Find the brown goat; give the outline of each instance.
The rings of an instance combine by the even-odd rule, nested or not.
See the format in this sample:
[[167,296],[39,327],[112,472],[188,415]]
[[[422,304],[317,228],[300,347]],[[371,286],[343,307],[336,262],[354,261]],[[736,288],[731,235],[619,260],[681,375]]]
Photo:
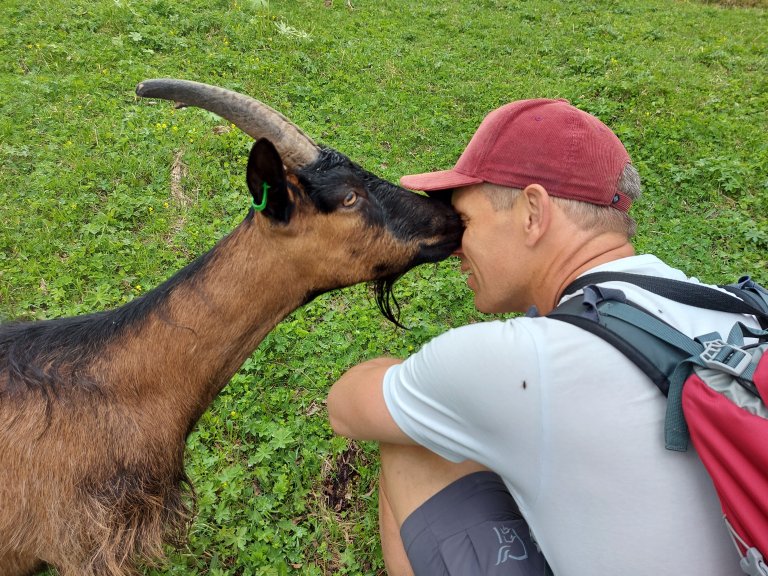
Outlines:
[[183,540],[190,513],[187,482],[183,462],[185,440],[199,418],[247,357],[283,317],[321,293],[369,280],[379,281],[381,306],[394,279],[415,265],[445,258],[458,246],[463,228],[454,212],[444,204],[406,191],[374,176],[331,149],[319,147],[279,114],[251,98],[211,86],[178,80],[150,80],[139,85],[136,93],[202,107],[222,115],[256,139],[247,162],[247,182],[255,203],[244,221],[207,253],[146,295],[114,310],[63,319],[0,325],[0,576],[26,576],[52,566],[63,576],[127,575],[136,573],[137,565],[162,557],[164,544]]

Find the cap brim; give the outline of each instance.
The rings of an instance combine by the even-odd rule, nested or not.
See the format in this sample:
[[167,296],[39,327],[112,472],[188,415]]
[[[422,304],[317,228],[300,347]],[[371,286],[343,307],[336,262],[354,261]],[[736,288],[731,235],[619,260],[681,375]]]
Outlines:
[[414,190],[430,192],[429,191],[451,190],[450,189],[482,183],[482,179],[462,174],[453,170],[440,171],[402,176],[399,183],[404,187]]

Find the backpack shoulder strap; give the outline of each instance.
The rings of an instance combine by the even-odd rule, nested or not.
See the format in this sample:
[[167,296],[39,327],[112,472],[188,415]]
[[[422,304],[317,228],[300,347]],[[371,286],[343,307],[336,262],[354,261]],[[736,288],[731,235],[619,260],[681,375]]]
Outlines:
[[701,356],[708,341],[721,339],[718,334],[703,335],[694,340],[639,306],[627,300],[623,292],[595,285],[602,282],[616,281],[627,282],[661,296],[687,305],[714,310],[756,316],[763,328],[768,328],[768,291],[745,276],[736,283],[720,287],[736,297],[707,286],[681,281],[642,275],[614,272],[599,272],[580,277],[565,290],[563,294],[571,294],[582,288],[583,293],[566,301],[550,313],[548,317],[575,325],[596,335],[615,347],[647,375],[668,399],[665,432],[667,449],[685,451],[688,443],[688,433],[682,411],[682,385],[695,364],[702,365]]
[[[594,315],[588,311],[590,305],[584,304],[584,295],[579,295],[565,302],[552,311],[547,316],[576,326],[594,334],[607,342],[620,351],[648,376],[664,395],[668,396],[669,386],[669,377],[677,364],[685,354],[674,350],[656,338],[627,321],[612,317]],[[626,303],[631,307],[635,304]],[[601,307],[600,302],[597,307]]]
[[691,368],[688,362],[703,351],[704,346],[640,307],[626,300],[623,292],[590,285],[584,289],[584,293],[568,300],[551,312],[548,317],[575,325],[596,335],[615,347],[648,376],[664,395],[668,397],[665,431],[667,449],[682,451],[687,450],[688,432],[682,412],[682,385]]
[[578,278],[564,290],[564,295],[571,294],[589,285],[613,281],[630,283],[658,295],[690,306],[726,312],[754,315],[758,320],[763,328],[768,328],[768,290],[751,280],[749,276],[742,277],[737,283],[719,286],[737,298],[707,286],[688,282],[644,275],[618,272],[595,272]]

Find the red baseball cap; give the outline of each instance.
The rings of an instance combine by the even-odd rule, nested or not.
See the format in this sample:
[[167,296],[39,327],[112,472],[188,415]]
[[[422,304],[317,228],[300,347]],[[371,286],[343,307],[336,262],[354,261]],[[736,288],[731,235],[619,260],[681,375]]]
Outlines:
[[626,212],[631,204],[631,199],[618,190],[618,182],[625,167],[631,160],[624,146],[615,134],[597,118],[571,105],[567,100],[532,99],[512,102],[489,113],[482,122],[453,169],[413,175],[403,176],[400,181],[404,187],[422,191],[439,191],[486,182],[519,189],[535,183],[542,185],[551,195],[602,205],[609,205]]

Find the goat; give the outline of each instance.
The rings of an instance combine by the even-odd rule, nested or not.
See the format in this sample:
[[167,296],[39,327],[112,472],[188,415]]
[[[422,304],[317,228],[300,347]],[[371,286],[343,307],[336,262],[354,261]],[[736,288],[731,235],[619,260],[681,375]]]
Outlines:
[[457,248],[463,229],[458,216],[444,203],[409,192],[369,173],[333,149],[318,146],[282,115],[252,98],[207,84],[162,78],[139,83],[136,94],[201,107],[226,118],[256,140],[249,153],[246,182],[255,202],[242,222],[210,250],[153,290],[117,309],[61,319],[12,323],[0,326],[0,576],[27,576],[51,566],[62,576],[135,575],[139,565],[162,558],[164,545],[183,541],[191,512],[189,484],[183,462],[186,438],[207,407],[265,336],[289,313],[323,293],[364,281],[378,281],[377,296],[382,311],[391,317],[387,294],[396,278],[417,264],[440,261]]

